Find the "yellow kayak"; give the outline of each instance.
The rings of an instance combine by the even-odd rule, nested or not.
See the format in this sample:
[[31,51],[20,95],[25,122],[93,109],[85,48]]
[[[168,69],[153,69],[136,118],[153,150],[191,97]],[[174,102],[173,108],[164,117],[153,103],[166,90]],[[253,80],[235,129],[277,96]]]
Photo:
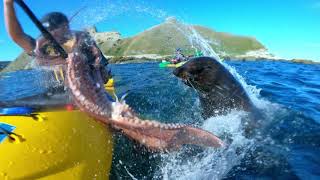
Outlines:
[[104,86],[107,91],[107,92],[112,93],[114,93],[111,91],[114,91],[114,79],[112,78],[108,80],[108,81]]
[[[27,113],[24,115],[0,115],[0,179],[81,179],[108,179],[112,160],[113,143],[112,134],[106,126],[96,121],[82,112],[67,108],[53,111]],[[112,79],[112,85],[106,86],[109,92],[114,92],[113,83]]]
[[5,129],[9,134],[0,142],[0,179],[108,179],[109,172],[111,167],[113,145],[112,134],[104,125],[98,122],[79,111],[53,111],[51,112],[39,112],[33,113],[29,116],[0,116],[0,124],[1,130]]

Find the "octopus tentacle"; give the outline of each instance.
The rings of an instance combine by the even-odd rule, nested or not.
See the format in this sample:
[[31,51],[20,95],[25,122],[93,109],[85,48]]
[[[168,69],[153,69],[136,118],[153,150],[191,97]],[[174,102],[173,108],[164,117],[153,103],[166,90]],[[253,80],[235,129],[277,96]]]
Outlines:
[[80,109],[96,119],[97,120],[111,126],[112,128],[120,130],[128,137],[144,145],[153,150],[165,150],[176,149],[185,144],[193,144],[202,146],[219,147],[223,146],[223,142],[216,136],[204,130],[190,126],[179,124],[166,124],[150,120],[141,120],[126,103],[122,100],[114,102],[110,101],[102,85],[104,83],[100,73],[96,70],[92,70],[90,66],[86,62],[86,57],[79,53],[74,53],[70,55],[69,54],[67,70],[68,85],[72,93],[75,103]]

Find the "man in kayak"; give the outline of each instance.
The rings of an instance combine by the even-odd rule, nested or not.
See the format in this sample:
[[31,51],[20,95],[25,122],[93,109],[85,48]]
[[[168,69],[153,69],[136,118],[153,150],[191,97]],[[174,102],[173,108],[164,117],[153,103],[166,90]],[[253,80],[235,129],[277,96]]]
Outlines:
[[[64,81],[64,72],[66,68],[66,60],[61,57],[50,42],[41,36],[36,39],[33,38],[24,32],[17,18],[14,5],[14,0],[4,0],[4,12],[5,24],[9,35],[14,41],[18,45],[29,55],[35,58],[37,64],[43,68],[53,70],[56,79],[61,82]],[[63,14],[59,12],[51,12],[44,16],[41,20],[42,25],[47,29],[68,54],[76,49],[85,54],[91,61],[89,62],[92,66],[94,68],[100,71],[106,83],[111,76],[110,70],[107,69],[108,62],[94,41],[87,32],[75,31],[70,30],[68,18]],[[60,89],[65,89],[63,83],[61,83]]]
[[177,48],[175,54],[176,52],[175,56],[171,61],[171,63],[175,64],[179,63],[183,61],[185,61],[186,58],[185,57],[183,53],[182,54],[182,49],[181,48]]

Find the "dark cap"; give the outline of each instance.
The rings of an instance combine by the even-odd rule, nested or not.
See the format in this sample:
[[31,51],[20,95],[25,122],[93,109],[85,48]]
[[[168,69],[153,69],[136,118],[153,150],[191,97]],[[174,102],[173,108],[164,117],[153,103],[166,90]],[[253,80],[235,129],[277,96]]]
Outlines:
[[58,12],[53,12],[46,14],[41,20],[42,25],[48,30],[50,31],[58,28],[62,25],[64,24],[68,24],[69,22],[67,16],[62,13]]

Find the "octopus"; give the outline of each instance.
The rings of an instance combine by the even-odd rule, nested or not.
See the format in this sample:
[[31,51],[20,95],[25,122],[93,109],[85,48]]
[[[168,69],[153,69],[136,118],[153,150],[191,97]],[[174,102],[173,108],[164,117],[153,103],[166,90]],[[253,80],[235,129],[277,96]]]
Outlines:
[[178,124],[168,124],[162,123],[152,120],[141,119],[125,102],[124,98],[118,99],[114,102],[110,100],[110,96],[106,92],[103,85],[103,79],[100,72],[92,69],[88,63],[88,58],[79,52],[75,52],[70,54],[67,60],[67,69],[66,73],[68,86],[70,89],[75,104],[79,109],[95,119],[96,120],[122,133],[126,136],[151,150],[159,151],[170,150],[176,150],[188,144],[206,147],[212,147],[216,148],[224,146],[223,141],[211,133],[202,129],[188,125]]
[[[123,134],[153,150],[165,150],[176,149],[185,144],[192,144],[201,146],[218,147],[223,146],[223,142],[216,136],[204,130],[191,126],[176,124],[166,124],[150,120],[143,120],[138,117],[131,108],[127,105],[123,99],[113,102],[109,98],[103,87],[104,82],[100,71],[91,67],[90,59],[79,51],[73,51],[67,58],[67,69],[66,73],[67,79],[67,85],[71,91],[72,96],[75,103],[81,111],[83,111],[97,120],[115,129],[120,130]],[[65,51],[47,30],[43,27],[39,21],[28,7],[23,1],[16,1],[32,20],[43,35],[44,41],[48,40],[61,55],[60,59],[64,59],[67,55]],[[36,48],[38,51],[40,46],[44,44],[39,41]],[[56,60],[51,62],[58,62],[59,56]]]

